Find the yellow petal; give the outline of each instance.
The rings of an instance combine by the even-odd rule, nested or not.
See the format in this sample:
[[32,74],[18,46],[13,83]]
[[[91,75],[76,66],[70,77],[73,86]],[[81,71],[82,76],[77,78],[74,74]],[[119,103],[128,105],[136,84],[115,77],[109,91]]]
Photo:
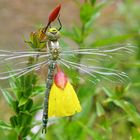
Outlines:
[[53,116],[55,117],[70,116],[75,114],[76,113],[81,111],[81,107],[79,101],[75,92],[72,86],[69,82],[68,80],[66,87],[63,89],[59,88],[54,84],[56,83],[53,83],[50,93],[49,99],[48,114],[49,117],[53,117]]

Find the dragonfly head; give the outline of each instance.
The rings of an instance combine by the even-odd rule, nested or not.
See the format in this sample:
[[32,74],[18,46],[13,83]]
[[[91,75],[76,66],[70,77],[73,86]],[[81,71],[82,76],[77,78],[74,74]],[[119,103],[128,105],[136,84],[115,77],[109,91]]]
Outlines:
[[49,40],[53,41],[57,41],[60,37],[60,33],[58,29],[54,28],[49,28],[47,32],[46,33]]

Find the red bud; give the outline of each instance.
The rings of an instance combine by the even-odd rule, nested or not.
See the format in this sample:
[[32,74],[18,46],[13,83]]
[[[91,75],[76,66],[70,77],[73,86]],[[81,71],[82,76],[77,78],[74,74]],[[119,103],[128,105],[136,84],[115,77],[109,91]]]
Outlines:
[[51,13],[49,16],[49,23],[53,22],[57,17],[59,13],[61,8],[61,4],[59,4]]
[[67,77],[63,72],[64,71],[58,70],[55,76],[54,77],[54,82],[58,88],[64,89],[66,85],[68,80]]

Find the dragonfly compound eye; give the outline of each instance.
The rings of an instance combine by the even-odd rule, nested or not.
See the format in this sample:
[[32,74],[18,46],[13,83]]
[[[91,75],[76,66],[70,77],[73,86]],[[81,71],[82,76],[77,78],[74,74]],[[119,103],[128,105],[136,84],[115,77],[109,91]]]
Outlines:
[[52,41],[57,41],[60,37],[60,32],[55,28],[49,28],[49,29],[46,34],[47,34],[48,38]]

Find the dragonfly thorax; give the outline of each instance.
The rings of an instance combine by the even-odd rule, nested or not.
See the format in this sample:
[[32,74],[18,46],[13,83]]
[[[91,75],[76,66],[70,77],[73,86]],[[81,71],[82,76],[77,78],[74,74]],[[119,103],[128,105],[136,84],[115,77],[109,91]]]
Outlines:
[[47,32],[46,33],[47,36],[49,40],[53,41],[57,41],[60,37],[60,31],[59,33],[58,29],[54,28],[49,28]]
[[48,45],[49,51],[51,54],[51,59],[55,60],[59,59],[60,49],[59,42],[57,41],[48,41]]

